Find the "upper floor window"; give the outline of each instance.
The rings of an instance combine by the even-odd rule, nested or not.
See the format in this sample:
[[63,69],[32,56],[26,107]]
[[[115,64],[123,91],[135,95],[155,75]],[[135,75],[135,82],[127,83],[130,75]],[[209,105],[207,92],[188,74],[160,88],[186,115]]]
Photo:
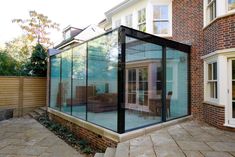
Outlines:
[[115,28],[119,27],[121,24],[121,19],[117,20],[115,22]]
[[235,9],[235,0],[228,0],[228,11]]
[[125,20],[126,26],[131,28],[132,26],[132,14],[128,15],[125,17]]
[[217,62],[213,62],[215,63],[209,63],[208,66],[208,78],[207,82],[209,87],[209,91],[208,91],[210,98],[218,99],[216,98],[218,97],[217,90]]
[[209,22],[216,18],[216,0],[207,0],[207,16],[208,20],[207,21]]
[[161,5],[157,6],[154,6],[153,11],[153,33],[156,34],[169,34],[169,10],[168,5]]
[[146,9],[145,8],[143,9],[138,11],[138,29],[141,31],[146,32]]

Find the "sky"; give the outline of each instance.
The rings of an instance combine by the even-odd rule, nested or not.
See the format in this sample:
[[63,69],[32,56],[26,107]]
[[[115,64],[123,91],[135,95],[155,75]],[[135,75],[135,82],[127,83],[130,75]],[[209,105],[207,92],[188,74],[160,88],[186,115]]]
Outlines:
[[12,40],[17,37],[24,33],[23,32],[16,23],[12,23],[12,19],[19,19],[17,18],[25,19],[29,17],[29,11],[34,10],[39,13],[41,13],[49,17],[53,21],[60,24],[60,28],[61,28],[60,32],[51,32],[50,36],[53,42],[59,43],[62,39],[62,35],[61,31],[67,26],[69,25],[80,28],[84,28],[90,24],[96,24],[105,18],[104,13],[116,5],[122,2],[124,0],[2,0],[0,6],[0,46],[6,42]]

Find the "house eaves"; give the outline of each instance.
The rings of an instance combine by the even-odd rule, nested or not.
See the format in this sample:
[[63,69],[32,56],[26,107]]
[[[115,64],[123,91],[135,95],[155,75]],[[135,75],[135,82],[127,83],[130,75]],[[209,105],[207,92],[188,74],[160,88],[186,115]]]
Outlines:
[[110,19],[112,16],[113,15],[121,10],[125,9],[126,8],[127,8],[132,5],[141,0],[126,0],[124,1],[111,9],[106,12],[105,11],[105,15],[108,21],[110,21]]

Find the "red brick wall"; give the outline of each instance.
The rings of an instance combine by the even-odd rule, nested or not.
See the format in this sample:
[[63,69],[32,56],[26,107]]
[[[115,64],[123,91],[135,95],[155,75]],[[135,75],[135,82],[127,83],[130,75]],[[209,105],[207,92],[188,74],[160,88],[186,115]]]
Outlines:
[[224,126],[225,118],[225,108],[221,106],[217,106],[209,104],[204,103],[203,106],[204,104],[204,118],[206,123],[207,121],[207,123],[216,127],[224,130],[235,131],[235,128],[231,128]]
[[204,55],[208,54],[217,50],[232,48],[235,48],[235,15],[231,15],[226,17],[220,18],[215,21],[207,27],[204,30],[204,51],[203,55]]
[[192,80],[191,83],[191,96],[192,114],[196,119],[203,120],[203,103],[202,105],[203,97],[203,62],[200,57],[202,56],[203,52],[203,0],[173,0],[173,37],[172,39],[180,42],[192,45],[191,54],[191,70],[190,75]]
[[99,135],[91,131],[81,127],[73,123],[59,117],[55,115],[49,113],[50,118],[55,121],[61,124],[69,129],[79,138],[87,140],[89,142],[90,146],[96,149],[97,149],[105,151],[107,147],[115,147],[117,146],[117,142],[113,141],[112,140],[105,137]]
[[222,128],[223,124],[224,124],[225,116],[224,117],[225,113],[224,107],[220,106],[218,106],[207,104],[203,104],[204,106],[204,118],[206,122],[210,124],[219,128]]

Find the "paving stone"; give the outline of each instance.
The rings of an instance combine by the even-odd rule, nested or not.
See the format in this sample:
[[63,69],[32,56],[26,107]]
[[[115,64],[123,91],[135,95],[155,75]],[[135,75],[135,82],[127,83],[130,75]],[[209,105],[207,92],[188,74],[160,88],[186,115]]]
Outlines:
[[235,150],[235,142],[207,142],[208,145],[216,151],[231,151],[231,152]]
[[177,141],[178,145],[180,146],[182,150],[193,150],[191,151],[195,150],[193,151],[208,150],[212,150],[208,145],[202,142],[186,141]]
[[152,143],[150,137],[151,136],[143,136],[130,140],[130,145],[138,146],[139,145],[151,145],[152,147]]
[[173,148],[169,147],[155,147],[155,150],[157,157],[185,157],[184,153],[178,148],[172,147]]
[[162,146],[171,147],[178,147],[174,140],[173,139],[170,135],[160,135],[160,137],[157,133],[157,135],[151,135],[152,143],[153,141],[154,146],[160,146],[164,147]]
[[212,151],[202,151],[202,154],[206,157],[233,157],[233,156],[226,152],[222,152]]
[[20,153],[18,152],[25,148],[25,146],[17,146],[13,145],[9,145],[0,150],[0,154],[11,155],[17,155]]
[[184,151],[185,155],[188,157],[205,157],[198,151]]
[[231,154],[234,156],[235,156],[235,149],[234,152],[228,152]]
[[38,156],[42,154],[47,148],[48,147],[33,146],[28,146],[24,148],[20,150],[19,150],[18,154],[25,155]]
[[147,145],[148,146],[144,145],[131,145],[130,148],[130,157],[156,157],[153,146]]
[[115,157],[128,157],[129,155],[129,146],[130,148],[129,143],[119,143],[117,147]]

